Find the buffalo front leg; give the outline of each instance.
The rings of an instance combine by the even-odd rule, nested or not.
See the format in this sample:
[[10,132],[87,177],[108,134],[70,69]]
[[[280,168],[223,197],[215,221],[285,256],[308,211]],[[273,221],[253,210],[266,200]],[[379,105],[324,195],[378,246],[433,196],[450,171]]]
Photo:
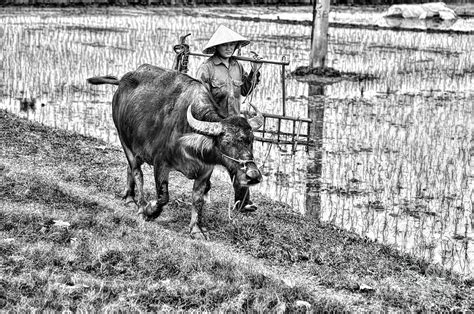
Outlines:
[[157,218],[161,213],[164,207],[169,201],[169,196],[168,185],[170,168],[164,163],[155,162],[154,169],[154,174],[157,198],[156,204],[153,205],[149,203],[144,209],[143,214],[146,220],[151,220]]
[[242,212],[249,212],[253,211],[257,208],[256,207],[250,200],[250,191],[248,187],[241,186],[239,181],[235,175],[231,175],[232,185],[233,183],[234,195],[234,205],[235,203],[237,209]]
[[208,191],[209,185],[208,185],[210,177],[212,173],[212,168],[205,173],[201,176],[195,180],[193,188],[193,196],[192,194],[193,202],[192,213],[191,217],[190,230],[191,237],[197,239],[202,239],[207,240],[207,230],[203,226],[204,198],[204,194]]
[[211,184],[210,179],[206,182],[206,187],[204,191],[204,196],[203,196],[206,203],[209,203],[211,200],[209,192],[211,188]]

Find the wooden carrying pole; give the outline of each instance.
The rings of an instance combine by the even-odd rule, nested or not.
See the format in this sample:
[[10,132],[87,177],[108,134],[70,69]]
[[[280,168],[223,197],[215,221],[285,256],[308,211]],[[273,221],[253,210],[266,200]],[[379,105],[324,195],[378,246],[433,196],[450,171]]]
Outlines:
[[[289,65],[289,61],[278,61],[262,59],[258,60],[255,59],[250,57],[238,56],[233,56],[235,59],[243,61],[256,62],[271,64],[285,65]],[[213,55],[209,54],[205,54],[193,52],[189,52],[189,55],[205,57],[210,57]]]

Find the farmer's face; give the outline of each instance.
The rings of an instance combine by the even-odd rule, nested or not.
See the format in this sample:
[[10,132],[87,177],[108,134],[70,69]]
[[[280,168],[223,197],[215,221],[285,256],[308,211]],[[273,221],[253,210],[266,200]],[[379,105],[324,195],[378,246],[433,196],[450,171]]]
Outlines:
[[227,43],[220,45],[219,44],[216,48],[219,55],[223,58],[230,58],[233,54],[236,48],[237,43],[235,42],[230,42],[232,43]]

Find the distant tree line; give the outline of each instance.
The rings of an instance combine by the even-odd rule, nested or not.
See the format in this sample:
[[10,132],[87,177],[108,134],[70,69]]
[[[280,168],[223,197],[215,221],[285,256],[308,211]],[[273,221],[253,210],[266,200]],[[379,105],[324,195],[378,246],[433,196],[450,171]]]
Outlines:
[[[34,5],[57,6],[82,5],[142,5],[165,6],[179,6],[188,5],[192,6],[209,5],[279,5],[283,6],[288,5],[309,5],[318,0],[0,0],[0,5]],[[440,0],[331,0],[331,5],[381,5],[402,4],[419,3],[436,2]],[[448,4],[467,4],[474,0],[443,0]]]

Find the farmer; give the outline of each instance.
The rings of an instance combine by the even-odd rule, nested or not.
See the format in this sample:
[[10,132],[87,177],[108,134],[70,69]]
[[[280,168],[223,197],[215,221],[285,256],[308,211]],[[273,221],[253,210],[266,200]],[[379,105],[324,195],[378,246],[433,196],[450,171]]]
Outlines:
[[[201,64],[197,73],[197,78],[203,82],[211,92],[214,99],[218,105],[219,112],[224,117],[240,114],[240,96],[246,96],[251,93],[253,88],[259,81],[260,73],[258,72],[263,63],[255,62],[251,62],[251,70],[249,74],[244,71],[243,66],[233,57],[234,51],[244,46],[248,45],[250,41],[225,26],[219,26],[206,45],[203,52],[212,56]],[[258,55],[254,54],[254,59],[259,60]]]
[[[244,71],[243,67],[233,56],[234,52],[244,46],[248,45],[250,41],[227,27],[220,25],[204,48],[202,52],[213,55],[202,63],[198,69],[197,78],[203,82],[211,93],[218,107],[218,113],[223,117],[241,114],[241,96],[246,96],[250,94],[255,86],[259,81],[260,73],[258,73],[263,63],[257,62],[251,62],[251,70],[248,74]],[[248,187],[241,187],[236,180],[231,177],[234,186],[236,207],[243,212],[249,212],[254,211],[258,208],[250,200],[250,193]],[[258,55],[254,53],[255,60],[259,60]]]

